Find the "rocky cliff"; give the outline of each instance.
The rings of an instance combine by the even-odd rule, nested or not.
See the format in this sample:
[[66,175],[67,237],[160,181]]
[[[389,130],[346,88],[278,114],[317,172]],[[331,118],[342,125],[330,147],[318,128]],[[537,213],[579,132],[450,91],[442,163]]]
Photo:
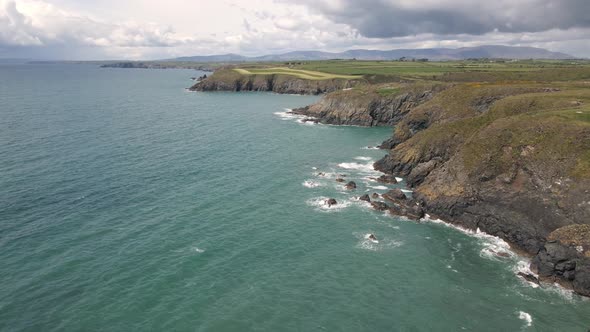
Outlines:
[[363,82],[356,80],[338,79],[312,80],[302,79],[295,76],[283,74],[263,75],[243,75],[230,69],[221,69],[214,72],[214,74],[192,86],[189,90],[194,91],[230,91],[234,92],[245,91],[256,91],[273,92],[285,94],[295,94],[316,95],[341,90],[355,86]]
[[392,126],[400,121],[415,107],[431,99],[434,95],[448,87],[448,85],[434,84],[417,85],[413,84],[397,84],[387,87],[373,87],[365,86],[355,89],[340,91],[327,95],[317,103],[306,107],[293,110],[293,113],[312,117],[323,123],[339,125],[382,126]]
[[404,204],[406,211],[417,206],[432,216],[472,229],[479,229],[507,240],[514,246],[534,256],[532,267],[543,277],[550,277],[572,285],[577,292],[584,295],[590,295],[590,247],[551,239],[550,234],[565,227],[590,224],[590,92],[587,87],[573,84],[543,84],[530,82],[505,84],[468,83],[449,85],[423,85],[418,89],[401,86],[392,94],[355,92],[347,94],[343,91],[328,95],[316,104],[294,112],[316,117],[323,122],[335,124],[376,125],[395,125],[394,135],[381,146],[389,150],[388,155],[376,163],[375,168],[387,174],[405,177],[408,184],[414,191],[413,201]]

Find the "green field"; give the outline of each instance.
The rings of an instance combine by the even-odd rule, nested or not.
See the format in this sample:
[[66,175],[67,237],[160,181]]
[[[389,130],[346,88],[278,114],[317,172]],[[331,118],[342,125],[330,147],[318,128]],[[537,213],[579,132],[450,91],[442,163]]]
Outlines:
[[312,80],[317,80],[338,79],[336,78],[345,79],[357,79],[363,77],[360,75],[346,75],[331,73],[317,71],[297,69],[293,69],[285,67],[273,67],[271,68],[239,68],[233,69],[237,72],[243,75],[277,75],[279,74],[293,76],[303,79]]
[[289,62],[285,63],[248,63],[226,66],[243,75],[269,75],[278,74],[287,75],[309,80],[344,79],[364,79],[369,83],[381,83],[405,81],[419,81],[470,82],[485,81],[489,82],[508,81],[561,81],[590,79],[590,61],[584,60],[520,60],[516,61],[500,60],[475,60],[434,62],[394,61],[327,60],[323,61]]
[[551,68],[576,68],[581,66],[590,67],[590,62],[586,61],[570,61],[528,60],[515,61],[480,60],[476,61],[456,61],[434,62],[390,61],[315,61],[298,64],[293,68],[343,75],[415,75],[419,76],[455,72],[521,72],[534,71]]

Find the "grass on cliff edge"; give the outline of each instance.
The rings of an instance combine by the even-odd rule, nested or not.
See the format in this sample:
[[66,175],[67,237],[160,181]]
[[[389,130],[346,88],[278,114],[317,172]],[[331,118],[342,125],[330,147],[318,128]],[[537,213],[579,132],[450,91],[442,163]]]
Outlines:
[[[546,84],[529,84],[508,85],[492,84],[479,85],[471,84],[460,84],[442,92],[432,100],[414,109],[408,117],[397,126],[396,135],[404,131],[404,123],[431,118],[436,122],[425,130],[419,132],[396,148],[407,159],[419,161],[436,157],[449,158],[456,152],[461,152],[463,162],[468,174],[475,177],[484,173],[490,176],[498,175],[509,171],[512,165],[519,164],[542,165],[543,173],[550,177],[560,174],[580,179],[590,179],[590,87],[580,88],[571,83],[561,83],[557,85],[561,90],[545,92]],[[504,97],[496,101],[492,98],[490,108],[482,111],[478,107],[478,101],[485,100],[491,96]]]
[[302,79],[311,80],[315,80],[342,79],[356,79],[361,78],[361,76],[355,75],[341,75],[315,71],[293,69],[284,67],[275,67],[271,68],[237,68],[233,70],[243,75],[285,75],[294,76]]

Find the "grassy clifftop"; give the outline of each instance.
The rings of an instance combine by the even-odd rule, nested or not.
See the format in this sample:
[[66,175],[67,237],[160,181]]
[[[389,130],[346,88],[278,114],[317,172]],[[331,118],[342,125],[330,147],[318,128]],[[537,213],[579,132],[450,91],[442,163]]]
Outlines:
[[[403,143],[397,149],[405,155],[403,159],[421,161],[437,157],[445,159],[456,153],[460,153],[466,170],[471,175],[494,177],[508,171],[516,162],[547,163],[547,169],[560,168],[558,173],[578,178],[589,178],[590,148],[590,86],[586,88],[572,87],[565,83],[556,84],[549,88],[546,84],[530,83],[507,84],[463,84],[455,86],[439,94],[432,100],[416,108],[405,118],[399,124],[395,134]],[[417,122],[428,123],[428,129],[414,134],[411,126]]]

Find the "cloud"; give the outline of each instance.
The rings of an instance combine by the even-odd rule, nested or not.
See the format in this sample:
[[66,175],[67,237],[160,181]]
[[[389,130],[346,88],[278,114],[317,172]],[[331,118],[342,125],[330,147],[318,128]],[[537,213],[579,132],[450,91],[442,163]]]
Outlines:
[[361,2],[353,0],[295,0],[294,2],[307,7],[311,10],[320,13],[336,23],[346,24],[355,29],[364,36],[371,38],[382,38],[399,37],[429,33],[440,35],[449,35],[462,34],[481,35],[492,32],[510,33],[531,32],[539,32],[555,29],[567,29],[579,27],[590,27],[590,0],[522,0],[518,1],[508,0],[485,1],[457,0],[438,1],[432,0],[417,1],[409,0],[365,0]]
[[42,41],[36,36],[36,30],[32,25],[31,20],[20,13],[16,8],[16,4],[13,2],[4,3],[3,12],[0,10],[0,45],[19,45],[23,46],[30,45],[42,45]]
[[176,35],[171,27],[151,24],[140,24],[132,22],[113,23],[103,22],[75,13],[66,12],[42,1],[21,1],[18,5],[13,1],[0,2],[0,46],[55,46],[53,45],[112,47],[171,47],[181,44],[187,40]]
[[128,0],[121,2],[114,0],[81,1],[75,0],[0,0],[0,57],[21,57],[75,59],[159,59],[179,56],[238,53],[250,56],[299,50],[341,51],[358,48],[381,49],[442,47],[459,47],[498,44],[541,47],[582,56],[590,56],[590,0],[496,0],[492,2],[465,0],[362,0],[253,0],[236,4],[226,1],[204,2],[187,2],[183,0],[167,0],[166,5],[156,1]]

